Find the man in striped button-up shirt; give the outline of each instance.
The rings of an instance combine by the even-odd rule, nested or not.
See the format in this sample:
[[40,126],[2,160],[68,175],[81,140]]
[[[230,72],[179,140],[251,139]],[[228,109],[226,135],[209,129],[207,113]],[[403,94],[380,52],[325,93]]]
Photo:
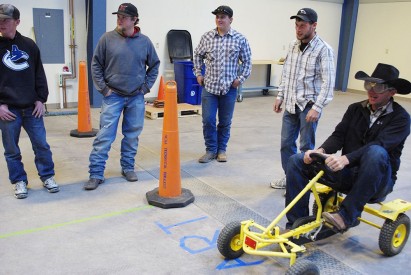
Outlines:
[[[212,12],[216,17],[216,28],[206,33],[202,36],[199,44],[195,50],[194,55],[194,67],[193,71],[197,78],[198,83],[203,86],[202,97],[203,134],[205,140],[206,152],[199,160],[200,163],[206,163],[211,161],[216,158],[220,162],[227,162],[226,149],[230,135],[230,131],[235,102],[237,95],[237,87],[247,79],[251,72],[251,50],[247,39],[241,34],[231,28],[233,10],[227,6],[221,6]],[[205,75],[203,76],[201,70],[204,62],[205,66]],[[216,125],[216,117],[218,113],[218,125]],[[243,64],[239,66],[240,61]]]
[[[284,101],[285,109],[282,120],[281,141],[281,155],[282,167],[285,172],[289,157],[298,152],[296,142],[299,133],[300,135],[300,151],[303,152],[314,148],[315,144],[315,134],[317,125],[323,108],[332,100],[333,96],[335,78],[334,57],[332,48],[316,34],[317,19],[317,15],[314,10],[307,8],[303,8],[298,11],[297,15],[289,17],[295,20],[295,26],[297,39],[290,44],[288,53],[284,63],[281,82],[276,100],[273,107],[274,111],[278,113],[282,111],[281,105]],[[286,182],[284,178],[271,182],[271,187],[278,189],[285,188]]]

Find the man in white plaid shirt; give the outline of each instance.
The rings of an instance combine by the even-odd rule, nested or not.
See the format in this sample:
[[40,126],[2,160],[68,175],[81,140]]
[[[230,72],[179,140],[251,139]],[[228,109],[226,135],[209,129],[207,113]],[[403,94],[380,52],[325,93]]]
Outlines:
[[[278,91],[277,97],[273,107],[274,111],[278,113],[282,111],[282,102],[286,103],[282,121],[281,140],[281,159],[283,171],[286,171],[288,159],[297,152],[296,141],[300,133],[300,151],[303,152],[314,149],[315,143],[315,134],[318,122],[323,108],[333,99],[333,95],[335,79],[334,56],[332,48],[316,34],[317,18],[317,13],[313,10],[309,8],[303,8],[298,11],[297,15],[289,17],[295,20],[295,26],[297,39],[290,44],[288,53],[284,63],[281,81]],[[283,189],[286,185],[285,177],[270,183],[271,187],[278,189]]]
[[[212,12],[216,17],[216,28],[206,33],[202,36],[199,44],[194,52],[194,67],[193,71],[197,78],[197,82],[203,86],[202,99],[203,134],[205,140],[206,152],[199,160],[200,163],[207,163],[215,159],[220,162],[227,162],[226,150],[228,141],[230,136],[230,131],[235,102],[237,95],[237,87],[245,81],[249,76],[251,72],[251,50],[247,39],[241,34],[231,28],[233,10],[227,6],[220,6]],[[203,77],[201,69],[205,63],[205,74]],[[218,125],[216,125],[216,117],[218,114]],[[241,67],[238,65],[242,63]]]

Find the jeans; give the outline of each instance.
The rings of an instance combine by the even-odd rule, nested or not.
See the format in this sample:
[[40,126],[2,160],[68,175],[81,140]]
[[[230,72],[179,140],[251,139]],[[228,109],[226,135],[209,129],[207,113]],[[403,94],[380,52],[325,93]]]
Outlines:
[[[237,97],[237,89],[232,87],[226,95],[215,95],[208,92],[203,88],[202,97],[202,109],[203,135],[205,140],[206,152],[215,153],[226,151],[228,141],[230,137],[230,132],[236,97]],[[216,127],[216,118],[218,114],[218,124]]]
[[[389,155],[385,149],[378,145],[370,145],[361,157],[357,166],[351,167],[346,167],[340,171],[340,175],[325,170],[326,177],[336,185],[332,186],[336,191],[344,192],[346,195],[340,207],[339,213],[347,226],[353,226],[359,216],[360,217],[364,207],[367,203],[380,202],[393,190],[394,182],[391,178],[392,174]],[[286,190],[286,199],[285,204],[288,205],[306,185],[312,177],[310,174],[310,166],[303,162],[304,152],[290,157],[287,168],[286,179],[287,183]],[[299,201],[287,214],[288,222],[286,226],[290,228],[297,218],[309,216],[309,202],[310,192],[307,192]]]
[[292,114],[285,110],[283,115],[281,135],[281,150],[280,148],[282,168],[286,174],[288,158],[297,153],[297,148],[296,141],[300,132],[300,151],[304,152],[308,150],[314,149],[315,143],[315,134],[318,122],[306,122],[305,118],[306,118],[307,113],[311,110],[312,104],[307,104],[304,110],[302,111],[296,106],[295,110],[296,114]]
[[121,96],[115,93],[113,93],[108,96],[104,97],[101,109],[100,122],[100,129],[93,143],[93,147],[89,159],[90,162],[89,169],[90,178],[94,178],[104,180],[104,172],[109,150],[116,137],[117,129],[121,114],[123,113],[122,128],[123,138],[121,142],[121,149],[120,166],[124,172],[134,171],[135,159],[134,159],[137,152],[139,136],[143,129],[145,112],[144,94],[139,94],[131,97]]
[[46,132],[44,124],[43,117],[37,118],[32,115],[34,107],[24,108],[16,108],[9,106],[9,110],[15,114],[17,118],[13,121],[4,121],[0,120],[0,127],[2,134],[2,141],[5,152],[4,153],[9,173],[9,179],[12,184],[21,181],[28,183],[27,174],[24,169],[21,153],[19,146],[19,139],[21,131],[21,127],[23,127],[27,133],[31,142],[35,157],[34,160],[40,179],[44,181],[55,175],[53,162],[50,147],[46,140]]

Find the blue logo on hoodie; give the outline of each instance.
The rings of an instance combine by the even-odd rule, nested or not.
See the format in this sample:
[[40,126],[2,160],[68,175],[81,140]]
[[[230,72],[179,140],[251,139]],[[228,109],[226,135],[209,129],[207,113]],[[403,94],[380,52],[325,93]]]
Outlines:
[[16,71],[20,71],[25,69],[29,67],[29,65],[27,61],[26,61],[29,57],[27,53],[18,49],[17,45],[12,45],[12,49],[11,54],[9,50],[8,49],[2,59],[3,63],[9,68]]

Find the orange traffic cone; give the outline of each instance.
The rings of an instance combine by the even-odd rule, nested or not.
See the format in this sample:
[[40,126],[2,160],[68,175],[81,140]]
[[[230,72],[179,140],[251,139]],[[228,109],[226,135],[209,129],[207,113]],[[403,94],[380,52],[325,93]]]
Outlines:
[[163,76],[161,76],[160,81],[158,93],[157,100],[164,100],[165,92],[165,82],[164,84]]
[[193,202],[194,201],[194,197],[190,190],[185,189],[181,187],[180,165],[179,146],[178,118],[177,101],[177,84],[173,81],[167,81],[165,88],[165,101],[163,127],[160,166],[159,187],[145,194],[149,204],[163,208],[172,208],[183,207]]
[[78,129],[72,130],[70,132],[70,136],[77,137],[91,137],[96,136],[98,130],[92,128],[91,123],[90,108],[89,97],[89,93],[87,85],[86,72],[86,65],[85,61],[80,61],[79,64],[78,89]]

